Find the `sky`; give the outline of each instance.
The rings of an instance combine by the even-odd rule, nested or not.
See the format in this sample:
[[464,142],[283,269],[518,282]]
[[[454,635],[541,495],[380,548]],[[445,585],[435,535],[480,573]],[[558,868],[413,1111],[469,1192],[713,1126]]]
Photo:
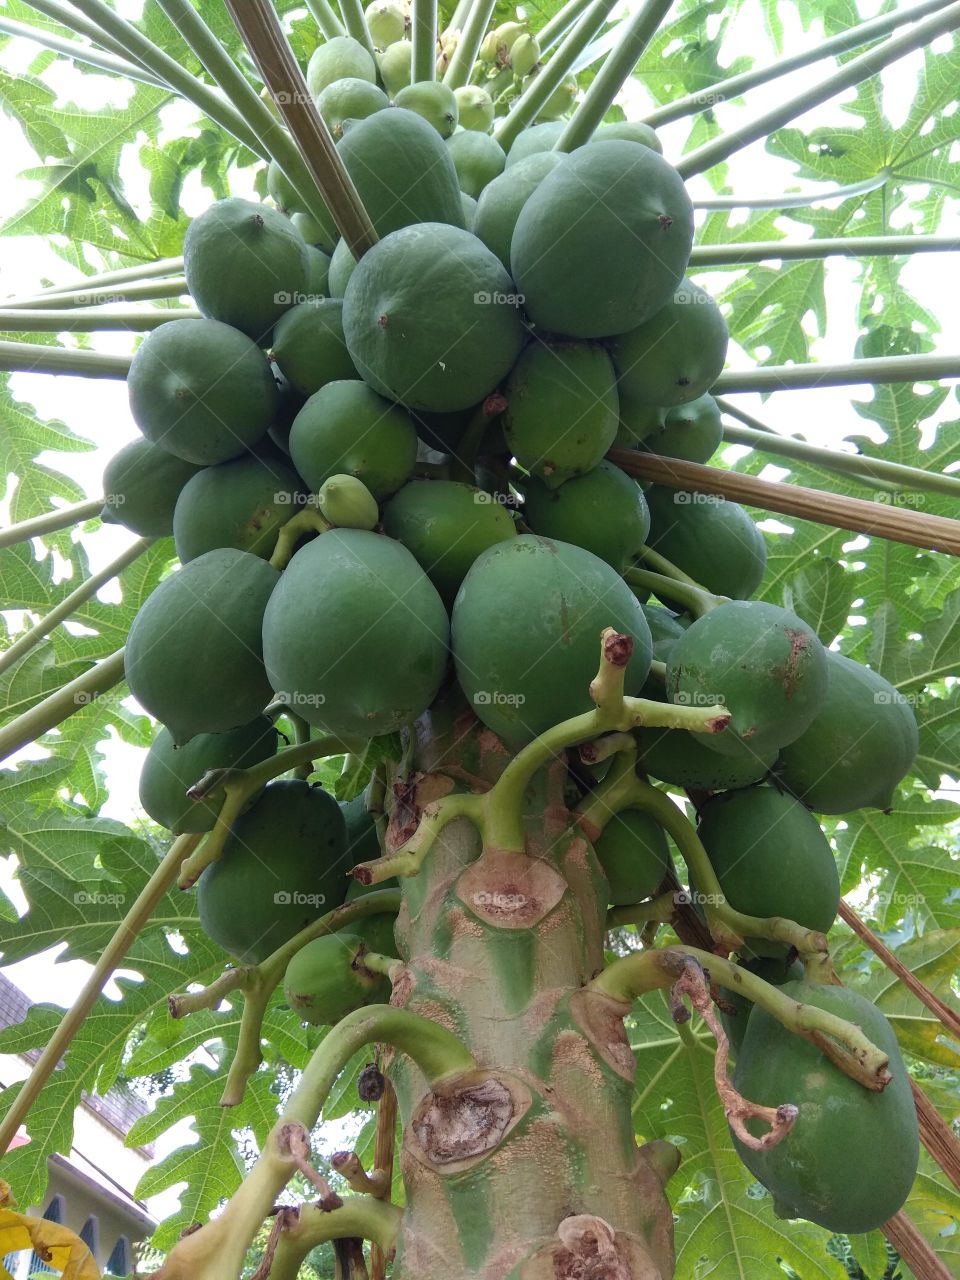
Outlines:
[[[101,474],[107,460],[138,433],[129,411],[124,382],[19,374],[11,379],[12,392],[33,404],[41,418],[57,418],[96,446],[90,453],[70,455],[69,472],[91,498],[101,495]],[[764,402],[760,396],[738,396],[737,403],[779,432],[800,432],[814,444],[832,446],[849,432],[881,434],[856,414],[852,402],[870,398],[870,389],[853,387],[778,393]],[[0,298],[36,293],[45,278],[64,285],[75,282],[77,273],[36,237],[0,237]],[[813,343],[812,354],[820,363],[850,360],[857,337],[855,263],[844,259],[830,259],[827,276],[828,332]],[[3,970],[32,998],[69,1006],[89,968],[79,961],[54,965],[52,952]],[[72,104],[88,109],[124,102],[130,89],[112,77],[82,73],[61,59],[43,73],[43,81],[57,93],[57,107]],[[729,161],[730,186],[739,196],[768,195],[797,188],[790,163],[768,156],[759,142]],[[37,163],[16,122],[0,114],[0,153],[4,158],[5,181],[0,186],[0,225],[23,206],[38,187],[16,175]],[[103,814],[127,822],[142,815],[137,796],[137,781],[143,752],[113,740],[105,746],[109,795]],[[945,335],[960,333],[957,300],[945,295],[943,255],[918,255],[904,271],[903,284],[939,315]],[[720,103],[715,109],[721,125],[760,112],[810,83],[823,69],[815,66],[749,93],[747,109]],[[884,111],[892,127],[901,124],[913,99],[921,55],[916,52],[883,73]],[[742,54],[766,59],[768,47],[756,21],[758,6],[750,5],[733,27],[723,49],[730,61]],[[85,542],[94,572],[129,546],[136,536],[117,526],[105,526]],[[145,174],[135,160],[136,143],[127,146],[122,168],[127,199],[144,216],[149,212]],[[162,142],[196,128],[194,108],[178,103],[164,110]],[[38,46],[17,38],[0,51],[0,67],[15,74],[28,68]],[[791,52],[818,42],[818,31],[803,32],[791,5],[781,5],[786,47]],[[193,172],[184,185],[181,201],[187,214],[198,215],[213,198]],[[683,121],[658,130],[667,160],[678,158],[688,125]],[[620,98],[629,118],[638,118],[651,103],[641,84],[633,82]],[[93,346],[107,352],[131,352],[135,341],[124,333],[93,334]],[[800,129],[836,120],[836,104],[827,104],[794,121]],[[14,859],[0,859],[0,885],[25,908],[13,875]],[[750,368],[751,360],[732,343],[727,368]],[[705,179],[697,176],[688,185],[693,198],[711,193]],[[250,174],[240,174],[232,194],[251,196]],[[116,6],[126,17],[136,17],[139,5],[122,0]],[[941,227],[942,234],[960,233],[955,204],[953,217]],[[708,290],[719,278],[712,272],[693,277]],[[940,417],[956,417],[956,399],[949,396]],[[860,5],[864,19],[874,16],[880,5],[874,2]],[[762,474],[771,480],[787,472],[771,464]],[[0,500],[0,525],[8,521],[6,501]],[[115,597],[112,583],[100,593],[104,601]],[[803,233],[794,223],[786,224],[793,239]],[[948,350],[948,336],[940,336],[938,350]],[[63,466],[60,454],[49,457],[53,466]],[[784,528],[774,520],[766,528]]]

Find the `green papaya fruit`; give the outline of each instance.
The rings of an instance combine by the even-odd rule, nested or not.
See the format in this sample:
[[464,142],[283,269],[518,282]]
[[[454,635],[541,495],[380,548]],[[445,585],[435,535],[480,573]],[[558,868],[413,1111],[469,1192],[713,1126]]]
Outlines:
[[518,164],[510,165],[487,185],[479,198],[472,231],[497,256],[508,270],[510,265],[510,247],[517,220],[525,203],[543,180],[564,159],[560,153],[551,151],[533,154]]
[[268,442],[288,459],[289,457],[288,439],[293,420],[305,402],[305,397],[293,387],[274,363],[272,367],[279,393],[279,407],[272,424],[268,431]]
[[480,85],[465,85],[453,90],[457,101],[459,123],[462,128],[487,133],[492,127],[495,116],[494,104],[490,94]]
[[509,62],[515,76],[522,78],[530,74],[539,61],[541,52],[539,42],[534,34],[523,32],[515,41],[510,49]]
[[907,699],[881,675],[843,655],[827,650],[828,680],[825,702],[803,734],[781,750],[779,781],[814,811],[825,814],[844,814],[865,806],[889,810],[898,784],[906,776],[918,752],[919,740],[915,715]]
[[560,83],[540,109],[539,118],[544,121],[556,121],[561,117],[567,114],[575,103],[579,90],[578,82],[575,76],[571,74],[564,77]]
[[363,965],[363,955],[367,949],[361,936],[345,930],[311,940],[290,960],[284,979],[284,995],[291,1009],[305,1022],[319,1026],[335,1024],[349,1013],[370,1003],[384,1003],[389,1000],[391,985],[388,977],[368,971]]
[[465,409],[449,413],[431,413],[422,411],[414,414],[419,438],[431,448],[449,455],[456,455],[462,438],[477,411],[477,406],[470,406]]
[[[740,963],[740,967],[774,986],[782,986],[787,983],[803,979],[803,965],[796,961],[789,965],[783,957],[754,957]],[[727,1035],[732,1053],[735,1057],[742,1045],[748,1020],[754,1006],[751,1001],[739,993],[724,989],[722,995],[724,1001],[732,1006],[732,1012],[721,1011],[720,1018]]]
[[212,465],[240,455],[264,437],[278,409],[279,394],[266,357],[247,336],[226,324],[210,319],[185,319],[168,322],[152,331],[139,346],[131,362],[127,383],[131,412],[144,437],[180,458],[198,465]]
[[[397,956],[398,948],[395,935],[396,915],[388,913],[378,913],[353,921],[342,933],[350,932],[361,939],[367,952],[388,956]],[[389,1001],[389,991],[387,991],[384,1002]],[[371,887],[382,889],[384,884]]]
[[174,513],[173,530],[177,555],[184,564],[216,548],[233,547],[267,559],[273,554],[279,529],[294,513],[303,484],[292,468],[272,458],[250,455],[201,470],[190,480],[181,493]]
[[478,199],[486,186],[505,169],[506,155],[499,143],[490,134],[464,129],[449,137],[446,144],[454,164],[461,190]]
[[169,731],[161,725],[146,756],[139,778],[139,797],[141,805],[151,819],[178,835],[188,832],[204,832],[212,829],[224,799],[224,788],[218,787],[201,800],[193,801],[186,793],[209,771],[219,769],[246,769],[273,756],[277,751],[278,735],[273,723],[264,716],[259,716],[249,723],[222,733],[200,734],[178,747]]
[[306,289],[309,260],[306,242],[283,214],[269,207],[233,197],[218,201],[190,223],[184,241],[184,271],[189,291],[202,315],[236,327],[257,342],[267,342],[271,329],[284,312]]
[[394,100],[397,107],[411,110],[427,121],[438,133],[442,139],[447,139],[453,134],[458,124],[459,112],[457,100],[452,89],[440,81],[430,81],[410,84],[400,89]]
[[273,694],[262,660],[261,630],[264,608],[281,575],[264,560],[236,548],[223,548],[207,552],[161,582],[143,604],[130,627],[124,658],[125,674],[131,693],[147,711],[167,726],[178,747],[200,733],[217,733],[248,723],[264,709]]
[[365,15],[368,30],[376,48],[384,50],[394,43],[403,39],[407,23],[403,5],[396,0],[374,0],[366,6]]
[[609,905],[628,905],[640,902],[654,894],[672,864],[667,839],[662,827],[648,814],[636,809],[625,809],[613,815],[594,844],[596,854],[609,884]]
[[664,306],[638,326],[620,335],[611,347],[620,385],[632,401],[668,408],[695,400],[712,386],[722,371],[726,356],[729,335],[721,311],[710,295],[685,278]]
[[433,700],[446,669],[449,622],[440,597],[410,552],[394,540],[366,531],[339,528],[325,533],[296,552],[267,608],[263,624],[263,647],[271,683],[307,721],[334,733],[368,738],[392,732],[416,719]]
[[[750,916],[790,918],[808,929],[829,932],[839,907],[840,883],[834,855],[818,822],[799,801],[771,786],[759,786],[727,792],[711,799],[699,809],[698,833],[725,895],[732,907]],[[744,941],[756,955],[783,955],[784,946],[751,936]]]
[[[375,860],[383,855],[373,816],[367,808],[366,793],[364,792],[349,801],[341,802],[340,806],[344,817],[346,832],[346,866],[350,868],[361,862]],[[386,886],[382,883],[364,886],[352,877],[349,881],[345,901],[351,901],[364,893],[378,891]]]
[[333,526],[373,530],[379,522],[379,510],[376,500],[364,484],[354,476],[343,474],[335,474],[323,482],[317,494],[317,505],[322,516]]
[[509,169],[533,155],[552,151],[566,126],[565,121],[544,121],[525,128],[519,133],[511,145],[507,154],[505,169]]
[[634,479],[609,462],[602,461],[589,472],[568,480],[557,488],[551,488],[532,477],[525,485],[525,520],[534,533],[582,547],[603,559],[619,573],[623,573],[644,544],[650,527],[650,518],[643,492]]
[[259,963],[313,921],[342,904],[347,886],[344,859],[345,827],[339,807],[330,794],[301,780],[281,780],[269,783],[256,803],[235,821],[225,843],[222,857],[203,872],[197,884],[197,905],[202,931],[241,964]]
[[306,291],[308,298],[324,298],[328,295],[329,283],[330,256],[314,245],[308,243],[308,267],[306,283]]
[[350,124],[337,145],[340,156],[380,237],[412,224],[443,223],[463,229],[463,215],[456,169],[446,144],[431,125],[415,112],[395,107]]
[[620,418],[616,443],[620,447],[636,447],[637,443],[645,438],[653,436],[665,427],[666,411],[663,407],[641,405],[634,401],[618,387],[619,414]]
[[366,252],[351,276],[344,299],[343,324],[348,351],[363,379],[380,393],[411,408],[447,412],[478,404],[496,388],[517,360],[525,335],[518,302],[509,276],[497,258],[468,231],[441,223],[424,223],[389,234]]
[[690,617],[681,618],[668,609],[655,605],[643,604],[642,609],[651,632],[654,660],[664,662],[676,640],[680,638],[690,624]]
[[390,106],[390,101],[386,93],[375,84],[368,80],[356,77],[349,77],[334,82],[324,88],[316,98],[317,109],[335,140],[340,139],[349,123],[366,118]]
[[825,701],[828,676],[826,652],[812,629],[792,612],[764,602],[735,600],[714,608],[696,621],[677,642],[668,657],[666,687],[671,702],[697,706],[724,704],[732,716],[726,731],[704,737],[704,744],[721,754],[742,755],[744,742],[758,756],[795,740],[807,729]]
[[372,55],[360,42],[349,36],[340,36],[326,41],[315,49],[307,65],[306,78],[308,89],[315,101],[326,87],[344,78],[360,78],[375,85],[377,78],[377,65]]
[[525,27],[518,21],[509,21],[499,25],[487,33],[480,47],[479,54],[481,61],[488,62],[496,62],[502,65],[509,65],[509,56],[515,43],[525,34]]
[[463,211],[465,228],[472,233],[478,201],[464,192],[461,192],[461,202]]
[[749,597],[761,583],[766,567],[766,541],[745,509],[735,501],[651,484],[646,493],[651,523],[647,544],[712,592],[733,598]]
[[277,162],[274,160],[269,163],[267,170],[267,191],[280,211],[289,215],[305,212],[304,206],[300,196]]
[[505,388],[507,407],[502,420],[506,439],[519,463],[552,490],[597,466],[615,439],[619,417],[615,372],[609,354],[599,345],[580,343],[548,343],[540,341],[528,344],[512,369]]
[[633,141],[647,146],[659,154],[663,152],[662,144],[651,126],[638,121],[621,121],[600,124],[592,136],[591,142],[599,142],[619,139]]
[[663,426],[640,439],[639,447],[643,450],[666,456],[702,463],[707,463],[722,442],[722,426],[720,410],[712,396],[705,394],[686,404],[672,407],[667,411]]
[[[317,248],[327,255],[332,254],[339,234],[332,218],[329,214],[326,221],[320,222],[310,214],[302,211],[296,211],[291,216],[291,224],[308,246]],[[315,270],[312,259],[308,259],[308,270],[307,274],[308,292],[323,292],[314,288],[312,284],[312,274]]]
[[288,310],[276,325],[273,337],[272,356],[284,375],[301,394],[309,397],[329,382],[356,378],[357,374],[346,348],[342,320],[342,299],[331,297],[302,302]]
[[357,264],[347,241],[342,239],[337,244],[333,252],[328,277],[328,289],[331,297],[342,299],[345,293],[348,282]]
[[474,562],[457,595],[452,614],[453,649],[460,686],[479,719],[513,748],[524,744],[560,721],[593,708],[588,689],[599,665],[601,632],[609,626],[633,639],[633,651],[626,669],[625,687],[627,694],[637,694],[648,673],[651,653],[650,633],[639,604],[620,576],[609,565],[584,549],[533,535],[521,535],[489,548]]
[[379,56],[378,61],[381,79],[388,94],[394,96],[405,86],[412,82],[412,45],[409,40],[400,39],[387,46]]
[[669,302],[686,269],[693,238],[693,207],[678,173],[651,148],[633,142],[616,140],[591,144],[569,154],[540,184],[520,211],[511,246],[512,275],[530,318],[542,329],[574,338],[598,338],[621,334],[640,325]]
[[173,531],[173,511],[180,492],[189,479],[200,470],[198,466],[145,439],[137,439],[124,446],[108,462],[103,475],[104,506],[100,518],[106,523],[119,524],[145,537],[168,537]]
[[481,553],[491,546],[516,536],[516,528],[508,511],[479,489],[467,484],[441,480],[413,480],[400,489],[383,509],[384,533],[405,545],[415,557],[447,605],[451,605],[467,572]]
[[[858,1234],[878,1229],[902,1207],[915,1181],[919,1156],[918,1121],[909,1080],[893,1030],[881,1010],[848,987],[790,981],[781,990],[794,1001],[825,1010],[860,1027],[863,1033],[890,1057],[891,1082],[880,1092],[869,1090],[840,1070],[816,1046],[794,1034],[759,1007],[751,1011],[733,1079],[734,1086],[753,1102],[776,1107],[789,1101],[800,1109],[795,1124],[780,1144],[759,1151],[751,1150],[734,1138],[734,1144],[747,1169],[772,1193],[776,1210],[784,1216],[805,1218],[835,1233]],[[766,1128],[755,1120],[747,1122],[751,1133],[759,1134]]]
[[644,728],[637,735],[639,764],[652,778],[689,790],[715,792],[750,786],[766,777],[776,760],[776,747],[759,751],[742,742],[734,754],[722,755],[706,744],[713,739],[706,735],[681,729]]
[[396,491],[410,479],[416,462],[417,438],[414,421],[402,407],[385,399],[360,380],[339,380],[328,383],[309,398],[294,421],[289,438],[291,456],[297,469],[311,490],[316,491],[330,477],[337,474],[351,475],[362,481],[376,500],[380,501]]

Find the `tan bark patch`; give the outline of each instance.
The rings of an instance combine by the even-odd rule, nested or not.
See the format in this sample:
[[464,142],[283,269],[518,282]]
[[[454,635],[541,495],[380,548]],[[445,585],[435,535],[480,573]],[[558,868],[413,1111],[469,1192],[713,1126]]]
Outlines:
[[636,1071],[636,1062],[626,1034],[624,1019],[629,1012],[630,1006],[596,991],[586,989],[572,994],[570,1001],[570,1015],[606,1063],[623,1078],[633,1082]]
[[589,1215],[576,1215],[561,1222],[557,1232],[559,1239],[538,1250],[523,1266],[520,1272],[521,1280],[663,1280],[661,1271],[651,1258],[643,1241],[638,1237],[627,1233],[617,1232],[603,1219]]
[[463,872],[458,881],[456,891],[459,898],[473,914],[494,927],[509,929],[525,929],[536,925],[558,905],[566,890],[566,883],[556,870],[544,861],[513,852],[493,849],[485,852]]

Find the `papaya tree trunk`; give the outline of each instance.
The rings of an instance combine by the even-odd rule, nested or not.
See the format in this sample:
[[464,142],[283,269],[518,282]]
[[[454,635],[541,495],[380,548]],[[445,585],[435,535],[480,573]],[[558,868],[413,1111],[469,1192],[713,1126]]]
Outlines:
[[[454,1031],[475,1058],[480,1070],[433,1092],[409,1057],[396,1055],[389,1066],[403,1122],[401,1161],[406,1203],[393,1280],[501,1279],[669,1280],[674,1270],[673,1221],[662,1187],[675,1166],[673,1148],[657,1142],[639,1150],[634,1138],[631,1109],[635,1065],[622,1022],[629,1006],[583,987],[602,969],[608,887],[592,847],[577,829],[565,801],[566,767],[561,759],[537,775],[525,796],[526,853],[484,848],[471,822],[458,818],[445,828],[418,875],[404,881],[396,936],[405,967],[394,985],[393,1002]],[[396,782],[387,851],[407,839],[424,805],[454,790],[487,791],[510,758],[501,742],[471,716],[434,710],[421,725],[414,775]]]

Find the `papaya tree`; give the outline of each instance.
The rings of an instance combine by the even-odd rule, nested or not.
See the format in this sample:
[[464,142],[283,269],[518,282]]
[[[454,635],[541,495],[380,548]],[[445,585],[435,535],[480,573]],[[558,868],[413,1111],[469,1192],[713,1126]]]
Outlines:
[[[45,255],[34,285],[0,306],[6,475],[0,810],[25,910],[4,909],[5,964],[60,947],[91,970],[72,1008],[41,1004],[0,1035],[0,1052],[40,1051],[30,1077],[0,1094],[2,1175],[24,1207],[42,1202],[49,1154],[68,1151],[80,1093],[153,1076],[161,1095],[128,1139],[148,1143],[188,1116],[197,1138],[148,1170],[139,1195],[181,1186],[180,1207],[155,1233],[164,1280],[262,1280],[333,1274],[350,1280],[687,1280],[782,1275],[810,1280],[940,1280],[957,1272],[960,1110],[956,810],[960,448],[948,328],[953,264],[960,4],[916,3],[864,20],[852,1],[644,0],[625,15],[609,0],[513,8],[490,1],[147,0],[135,18],[102,0],[9,0],[0,30],[21,71],[1,71],[0,91],[36,186],[2,231]],[[55,420],[33,405],[38,375],[101,381],[96,422]],[[105,810],[118,761],[139,754],[139,784],[120,821]],[[48,1260],[69,1275],[98,1276],[91,1254],[67,1233]],[[70,457],[97,447],[108,458],[97,494],[78,483]],[[324,1125],[356,1112],[352,1149],[331,1152]],[[120,381],[130,424],[113,432]]]

